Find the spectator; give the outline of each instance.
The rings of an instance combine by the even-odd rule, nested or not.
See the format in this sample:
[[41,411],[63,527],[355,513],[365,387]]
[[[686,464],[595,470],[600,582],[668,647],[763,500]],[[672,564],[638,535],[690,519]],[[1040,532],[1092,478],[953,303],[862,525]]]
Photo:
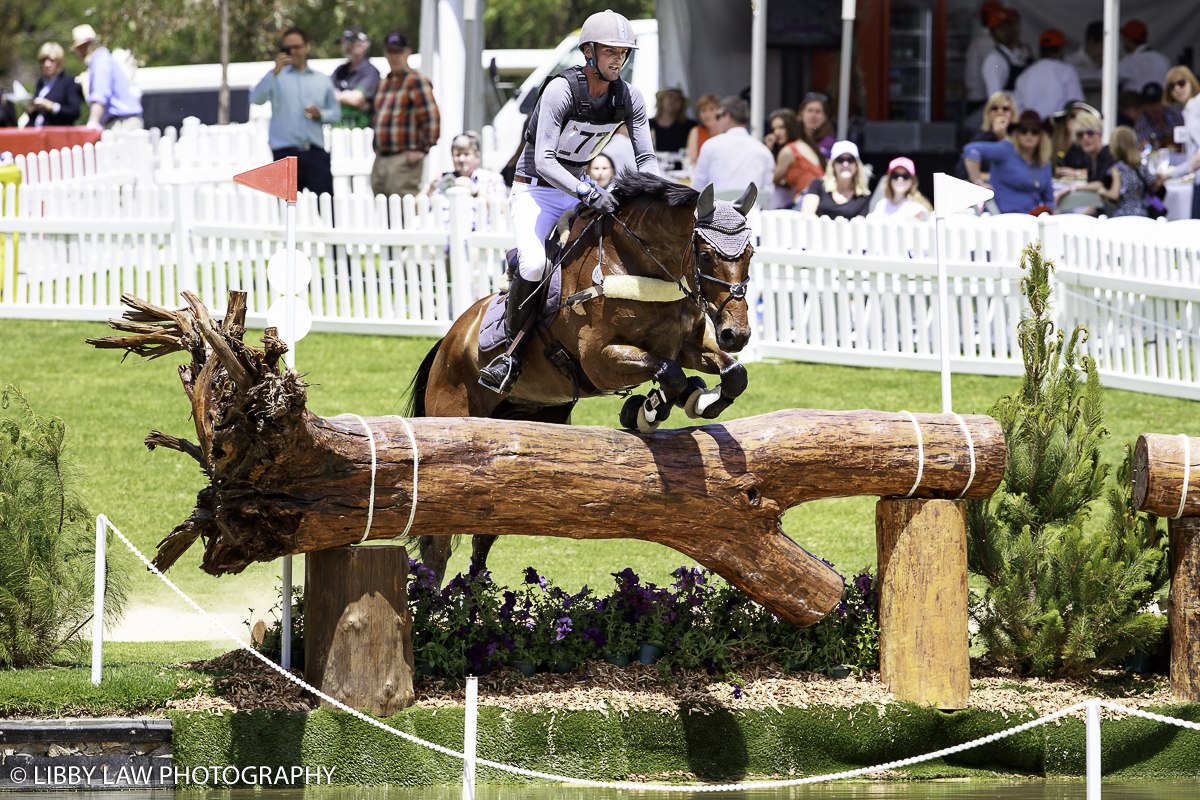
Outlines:
[[144,128],[140,97],[131,86],[129,80],[106,47],[94,47],[96,35],[91,25],[83,24],[73,28],[73,49],[88,67],[88,99],[90,108],[87,123],[87,127],[117,130],[140,130]]
[[1149,144],[1152,149],[1175,147],[1174,134],[1174,127],[1184,125],[1181,109],[1176,106],[1168,106],[1163,103],[1163,87],[1158,82],[1147,83],[1142,92],[1143,110],[1134,127],[1138,140],[1143,146]]
[[341,107],[341,127],[354,128],[369,128],[373,111],[373,100],[381,79],[379,72],[369,61],[370,41],[368,35],[356,26],[343,32],[342,40],[347,61],[335,68],[332,78],[336,98]]
[[[1183,106],[1182,114],[1186,135],[1182,145],[1184,149],[1185,160],[1174,168],[1170,177],[1178,178],[1193,174],[1200,179],[1200,82],[1189,68],[1182,66],[1175,66],[1167,73],[1167,84],[1173,100]],[[1191,218],[1200,220],[1200,185],[1194,182]]]
[[65,73],[63,68],[65,52],[58,43],[48,42],[40,46],[37,57],[42,73],[37,80],[34,97],[29,104],[29,126],[37,128],[48,126],[74,126],[79,118],[82,98],[80,90],[72,75]]
[[696,112],[699,123],[689,131],[686,147],[685,163],[688,168],[692,168],[698,163],[699,153],[706,141],[722,132],[718,119],[720,112],[720,98],[714,94],[705,94],[700,97],[696,105]]
[[608,156],[612,162],[616,173],[620,173],[627,170],[632,171],[638,171],[637,159],[633,144],[626,127],[623,123],[617,128],[601,152]]
[[[976,142],[970,143],[964,148],[963,155],[971,181],[980,185],[989,185],[995,192],[995,202],[1001,213],[1028,213],[1040,206],[1050,206],[1053,201],[1050,159],[1051,144],[1040,117],[1036,111],[1028,110],[1022,113],[1017,122],[1010,126],[1009,136],[1005,141],[996,143]],[[991,164],[989,179],[986,183],[980,176],[980,162],[986,158]]]
[[801,123],[801,137],[811,149],[820,155],[819,167],[824,170],[826,161],[830,156],[831,149],[835,141],[829,115],[829,98],[822,93],[809,92],[801,102],[798,113],[798,117]]
[[1164,55],[1154,50],[1147,45],[1148,31],[1146,26],[1142,21],[1134,19],[1129,21],[1120,28],[1123,49],[1126,55],[1121,58],[1118,65],[1118,83],[1120,89],[1142,93],[1146,85],[1153,82],[1161,85],[1164,76],[1169,70],[1171,66],[1170,60]]
[[256,104],[271,102],[272,110],[268,140],[275,160],[293,156],[297,157],[297,190],[306,189],[319,195],[323,193],[334,194],[329,153],[324,150],[323,122],[337,122],[340,118],[341,112],[329,77],[308,68],[307,59],[310,47],[306,32],[294,27],[286,30],[282,37],[281,51],[275,56],[275,67],[263,77],[251,92],[250,101]]
[[[15,106],[11,101],[8,93],[0,91],[0,128],[13,128],[18,126],[18,114]],[[3,155],[8,156],[11,155],[6,151]]]
[[782,108],[772,113],[768,119],[771,130],[764,141],[775,155],[776,164],[773,176],[775,187],[769,208],[779,209],[792,207],[800,193],[815,179],[823,176],[824,172],[820,165],[820,156],[802,139],[801,126],[797,117],[790,109]]
[[1086,180],[1092,160],[1077,143],[1075,133],[1079,130],[1102,130],[1099,111],[1082,102],[1071,102],[1061,111],[1052,116],[1053,131],[1051,135],[1052,149],[1052,166],[1056,178],[1067,180]]
[[877,204],[868,216],[901,221],[915,220],[925,221],[933,210],[931,205],[918,189],[918,182],[913,162],[908,157],[899,157],[890,162],[883,192],[885,200]]
[[831,160],[827,163],[825,177],[812,181],[798,204],[800,212],[808,216],[819,216],[848,219],[866,216],[870,202],[870,191],[866,171],[860,160],[857,147],[852,141],[838,141],[831,148]]
[[423,193],[428,194],[443,192],[452,186],[459,186],[470,190],[472,197],[482,196],[502,200],[508,196],[507,188],[500,174],[480,167],[481,155],[481,145],[479,135],[472,131],[467,131],[455,136],[451,143],[451,154],[455,170],[444,173],[438,180],[432,181]]
[[697,124],[686,117],[688,101],[680,88],[670,87],[656,93],[656,115],[649,122],[656,151],[671,152],[678,152],[686,149],[690,132]]
[[717,120],[723,132],[708,140],[700,154],[693,178],[693,185],[700,188],[711,182],[716,192],[742,192],[750,182],[756,184],[759,196],[765,198],[773,182],[775,160],[767,146],[752,138],[747,129],[749,121],[749,104],[738,96],[728,96],[722,100]]
[[982,76],[983,61],[995,50],[995,42],[988,27],[991,14],[1003,10],[1003,5],[995,0],[989,0],[980,6],[978,14],[980,26],[968,47],[965,56],[964,79],[966,103],[966,113],[971,114],[988,100],[987,88]]
[[[1088,191],[1100,193],[1111,184],[1110,172],[1115,160],[1108,146],[1103,144],[1102,135],[1102,123],[1099,115],[1090,111],[1081,111],[1075,117],[1073,126],[1074,144],[1083,158],[1077,160],[1075,156],[1071,155],[1071,164],[1083,162],[1083,171],[1069,176],[1078,178],[1080,174],[1087,180],[1085,184],[1072,186],[1068,191]],[[1059,197],[1067,193],[1062,191]]]
[[1020,15],[1013,9],[1006,8],[990,14],[989,27],[996,44],[995,49],[984,61],[982,76],[989,97],[999,91],[1013,91],[1018,78],[1030,61],[1030,55],[1020,42]]
[[[1015,118],[1016,108],[1015,101],[1010,93],[1001,91],[993,94],[988,100],[983,113],[981,129],[970,141],[975,142],[999,142],[1007,139],[1009,126]],[[964,160],[960,157],[954,172],[955,176],[962,180],[969,180]],[[985,160],[981,165],[981,178],[986,181],[989,168]]]
[[1083,92],[1077,72],[1062,60],[1066,41],[1064,34],[1059,29],[1046,29],[1039,38],[1040,58],[1024,70],[1016,81],[1014,95],[1018,106],[1022,111],[1031,109],[1038,112],[1039,116],[1045,118],[1057,113],[1070,101],[1083,101]]
[[588,166],[587,174],[600,188],[608,190],[615,176],[615,169],[612,160],[602,152],[596,156]]
[[1142,114],[1144,105],[1141,93],[1126,90],[1118,92],[1116,124],[1133,128]]
[[1093,104],[1097,105],[1102,84],[1103,44],[1103,21],[1094,21],[1086,27],[1084,44],[1076,51],[1065,58],[1065,62],[1076,70],[1080,83],[1085,94],[1084,99]]
[[391,71],[381,84],[374,99],[375,109],[372,125],[375,131],[375,148],[376,156],[371,175],[372,190],[377,194],[392,195],[416,194],[420,187],[423,159],[440,137],[440,117],[429,79],[408,67],[408,58],[413,53],[405,34],[391,32],[384,38],[384,49]]
[[1101,196],[1116,204],[1110,214],[1111,217],[1130,216],[1147,216],[1146,197],[1158,188],[1158,183],[1142,162],[1141,150],[1135,132],[1128,127],[1118,126],[1113,131],[1110,138],[1110,146],[1115,162],[1110,171],[1111,183],[1109,187],[1100,190]]

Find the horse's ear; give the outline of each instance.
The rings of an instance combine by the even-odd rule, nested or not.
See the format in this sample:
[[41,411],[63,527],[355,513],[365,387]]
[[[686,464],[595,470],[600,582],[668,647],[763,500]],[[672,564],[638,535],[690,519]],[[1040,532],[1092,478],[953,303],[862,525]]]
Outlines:
[[747,187],[742,196],[733,204],[735,209],[745,218],[754,205],[757,199],[758,189],[754,183],[750,183]]
[[710,218],[714,212],[715,207],[714,198],[714,185],[710,183],[701,191],[697,206],[697,219],[703,219]]

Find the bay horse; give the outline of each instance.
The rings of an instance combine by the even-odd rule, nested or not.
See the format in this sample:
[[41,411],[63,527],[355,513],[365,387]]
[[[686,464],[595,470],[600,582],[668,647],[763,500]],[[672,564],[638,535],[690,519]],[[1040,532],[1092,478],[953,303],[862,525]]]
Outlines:
[[[752,251],[744,216],[754,204],[757,190],[752,183],[736,203],[714,200],[711,184],[701,192],[650,174],[626,172],[619,176],[614,192],[621,204],[613,215],[578,215],[571,224],[571,237],[561,251],[561,304],[544,334],[529,333],[523,368],[511,392],[503,397],[478,383],[479,372],[505,345],[479,351],[480,330],[491,296],[474,303],[425,357],[411,383],[407,416],[469,416],[569,424],[573,407],[580,398],[625,393],[652,380],[659,385],[647,395],[629,396],[620,414],[622,427],[651,432],[667,417],[673,404],[693,418],[714,419],[747,388],[747,370],[728,353],[741,351],[751,336],[746,291]],[[453,543],[448,537],[426,536],[419,539],[420,558],[441,583]],[[476,533],[472,540],[472,562],[482,569],[496,536]],[[700,377],[686,377],[684,368],[720,376],[720,384],[710,390]]]

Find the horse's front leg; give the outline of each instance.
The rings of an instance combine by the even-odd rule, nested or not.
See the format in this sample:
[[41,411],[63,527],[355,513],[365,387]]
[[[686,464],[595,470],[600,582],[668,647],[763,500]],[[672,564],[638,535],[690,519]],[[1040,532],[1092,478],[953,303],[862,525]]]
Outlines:
[[595,375],[589,376],[598,387],[612,391],[653,381],[659,386],[647,396],[635,395],[628,399],[620,414],[621,425],[626,428],[636,428],[645,433],[651,432],[669,416],[672,404],[689,385],[681,364],[673,360],[661,358],[635,346],[623,344],[608,344],[600,349],[597,361],[605,366]]
[[703,338],[698,342],[694,341],[686,342],[682,347],[680,361],[683,367],[720,376],[721,383],[710,389],[697,377],[690,378],[688,388],[676,402],[692,418],[714,419],[730,406],[746,389],[748,384],[748,375],[744,366],[729,354],[717,347],[711,325],[705,324]]

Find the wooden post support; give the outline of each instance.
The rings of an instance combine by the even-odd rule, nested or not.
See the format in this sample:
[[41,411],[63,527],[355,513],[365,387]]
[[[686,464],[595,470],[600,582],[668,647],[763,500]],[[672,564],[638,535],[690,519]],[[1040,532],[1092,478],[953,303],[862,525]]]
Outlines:
[[882,499],[876,505],[881,680],[897,698],[942,709],[959,709],[967,706],[970,685],[967,590],[966,518],[964,501],[954,500]]
[[1200,702],[1200,517],[1185,517],[1169,522],[1171,573],[1169,624],[1171,644],[1170,679],[1172,693],[1179,702]]
[[306,555],[306,587],[310,587],[305,596],[305,674],[309,683],[349,706],[385,718],[409,706],[413,701],[413,657],[411,633],[412,622],[407,603],[408,554],[403,547],[390,545],[341,546],[313,552]]

